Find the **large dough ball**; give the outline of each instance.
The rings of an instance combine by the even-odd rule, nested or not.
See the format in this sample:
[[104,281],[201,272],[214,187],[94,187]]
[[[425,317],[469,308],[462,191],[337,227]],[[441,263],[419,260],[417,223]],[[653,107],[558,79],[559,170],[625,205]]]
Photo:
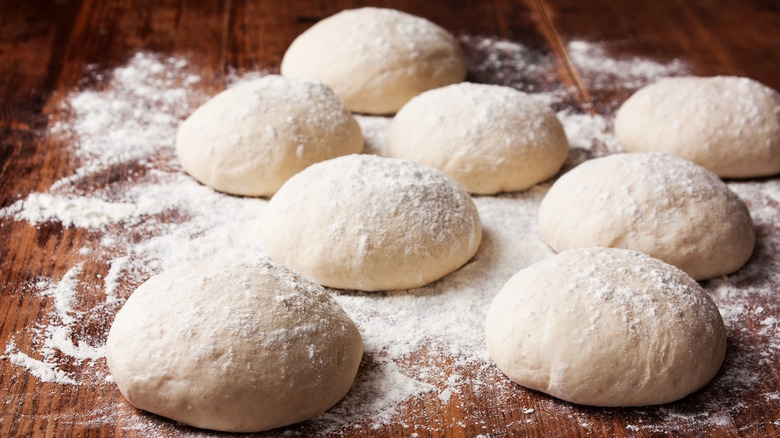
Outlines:
[[745,203],[714,174],[684,159],[661,153],[614,154],[584,162],[559,178],[542,200],[539,213],[539,231],[544,241],[558,252],[577,247],[596,246],[626,248],[643,252],[680,268],[697,280],[728,274],[740,268],[751,256],[755,242],[755,233],[750,215]]
[[758,82],[747,78],[720,76],[716,77],[684,77],[664,79],[639,90],[626,101],[618,111],[615,122],[615,134],[623,149],[628,152],[666,152],[691,160],[722,177],[743,178],[766,176],[780,172],[780,94]]
[[725,329],[716,305],[695,281],[679,269],[635,251],[605,248],[580,248],[561,253],[522,270],[509,280],[492,302],[486,317],[486,340],[489,353],[499,368],[516,383],[574,403],[598,406],[636,406],[660,404],[675,401],[701,388],[715,376],[723,361],[726,347]]
[[426,90],[463,81],[466,76],[465,59],[457,41],[450,33],[428,20],[395,10],[368,7],[358,9],[346,10],[322,20],[297,37],[285,53],[281,66],[282,76],[316,78],[328,84],[353,112],[387,114],[395,112],[412,97]]
[[218,94],[201,106],[180,125],[176,140],[176,151],[184,169],[197,180],[217,190],[232,194],[251,196],[270,196],[292,175],[314,163],[338,156],[360,152],[363,147],[362,133],[355,119],[331,90],[324,84],[311,80],[282,78],[273,74],[259,79],[241,83]]
[[149,279],[134,292],[116,316],[106,343],[106,355],[110,370],[123,395],[134,406],[193,426],[216,430],[245,432],[266,430],[306,420],[325,411],[345,395],[353,382],[362,356],[362,340],[356,326],[335,301],[319,285],[272,262],[260,261],[251,263],[204,264],[167,271]]
[[440,170],[462,184],[469,192],[483,194],[523,190],[551,177],[562,167],[568,155],[569,146],[563,127],[552,110],[545,104],[524,93],[509,87],[468,83],[461,83],[425,92],[414,98],[397,113],[389,129],[387,148],[388,155],[399,158],[409,159]]
[[421,286],[438,279],[466,263],[475,253],[481,241],[481,224],[477,209],[468,193],[453,180],[436,170],[408,161],[369,155],[349,155],[314,165],[290,179],[269,202],[261,217],[261,238],[269,257],[312,278],[325,286],[369,291],[412,288]]

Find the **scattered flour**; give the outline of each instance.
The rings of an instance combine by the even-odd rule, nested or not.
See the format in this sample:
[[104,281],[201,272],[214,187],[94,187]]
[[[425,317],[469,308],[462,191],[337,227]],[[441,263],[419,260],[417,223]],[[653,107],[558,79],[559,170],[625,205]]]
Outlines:
[[[0,211],[0,219],[38,226],[49,221],[101,234],[73,251],[73,263],[60,279],[31,278],[29,287],[50,312],[34,325],[16,333],[5,348],[5,358],[39,380],[63,385],[62,392],[72,385],[116,390],[102,360],[106,331],[94,337],[84,328],[96,324],[104,328],[133,289],[153,274],[179,265],[206,260],[262,257],[264,252],[258,238],[258,218],[268,201],[219,194],[183,174],[172,150],[178,123],[208,97],[198,76],[184,59],[138,53],[127,65],[104,74],[104,88],[73,92],[53,114],[50,133],[68,143],[80,166],[43,193],[33,193]],[[326,435],[363,428],[369,431],[404,419],[404,403],[414,398],[460,409],[475,428],[484,423],[487,408],[461,404],[488,389],[498,398],[489,402],[499,406],[520,396],[534,403],[521,409],[523,416],[507,423],[524,427],[551,415],[589,425],[595,419],[593,412],[548,398],[529,399],[529,393],[504,379],[491,363],[482,339],[485,312],[495,293],[518,270],[553,254],[537,235],[536,219],[539,203],[549,187],[549,181],[523,192],[473,198],[483,221],[484,237],[478,254],[461,269],[426,287],[407,291],[371,293],[333,291],[337,300],[357,323],[365,340],[365,357],[354,388],[341,403],[309,423],[288,429],[286,435]],[[759,391],[761,401],[780,401],[775,392],[759,384],[768,377],[755,370],[757,362],[777,362],[780,350],[779,306],[766,298],[778,284],[780,237],[774,227],[780,193],[780,183],[770,181],[729,184],[748,202],[759,232],[759,244],[753,261],[739,273],[704,283],[720,307],[729,331],[730,349],[723,369],[712,385],[683,402],[659,409],[648,408],[621,413],[632,417],[625,430],[670,433],[698,426],[713,427],[751,407],[734,402],[736,395]],[[461,39],[469,59],[471,80],[514,86],[555,106],[573,148],[568,169],[585,159],[619,151],[611,129],[611,115],[590,114],[573,104],[572,91],[556,80],[556,58],[510,41],[468,36]],[[635,88],[658,78],[686,72],[684,63],[659,64],[645,59],[611,59],[600,45],[576,40],[567,45],[572,62],[590,86]],[[109,424],[158,436],[174,434],[171,424],[110,403],[82,416],[84,424]],[[382,155],[389,118],[357,116],[366,137],[367,152]],[[446,430],[465,430],[466,423],[450,424],[432,415],[427,429],[401,423],[410,436],[436,434]],[[85,185],[120,165],[135,170],[98,188]],[[104,277],[86,278],[84,260],[104,265]],[[748,320],[762,327],[757,339],[747,328]]]
[[67,271],[64,277],[55,285],[41,292],[42,296],[54,297],[54,302],[55,314],[62,323],[67,324],[71,324],[77,320],[73,315],[77,292],[76,287],[78,284],[78,277],[81,273],[83,268],[83,263],[78,263]]
[[18,211],[17,218],[25,220],[35,225],[52,220],[60,222],[64,227],[74,227],[92,229],[100,229],[112,224],[131,223],[147,215],[157,213],[154,207],[158,205],[155,200],[145,197],[132,202],[112,202],[93,197],[57,196],[46,193],[35,193],[30,195],[24,200],[18,201],[9,207],[9,211]]
[[118,300],[117,293],[117,289],[122,279],[123,270],[130,260],[128,256],[121,256],[110,261],[110,267],[105,279],[105,300],[106,304],[115,304]]
[[574,39],[567,44],[567,53],[574,66],[581,74],[589,89],[608,89],[612,90],[618,87],[635,90],[656,80],[661,77],[678,76],[689,72],[688,66],[680,60],[675,60],[665,64],[637,57],[623,58],[615,58],[610,56],[603,45]]
[[21,352],[14,352],[14,347],[13,343],[9,343],[6,350],[6,357],[14,364],[27,370],[32,375],[44,382],[51,382],[66,385],[77,385],[78,383],[66,373],[58,368],[56,364],[44,362],[33,358]]
[[48,325],[46,329],[44,344],[40,351],[44,357],[52,357],[58,351],[74,359],[76,363],[80,363],[87,359],[93,361],[104,357],[103,346],[97,347],[89,345],[83,340],[75,341],[73,330],[70,326],[52,325]]

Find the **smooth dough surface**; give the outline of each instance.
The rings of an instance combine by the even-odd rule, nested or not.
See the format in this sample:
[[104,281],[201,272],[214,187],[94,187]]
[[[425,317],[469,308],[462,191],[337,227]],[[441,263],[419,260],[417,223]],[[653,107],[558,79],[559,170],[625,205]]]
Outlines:
[[697,280],[708,279],[736,271],[750,259],[755,243],[755,234],[751,217],[745,203],[713,173],[682,158],[662,153],[623,153],[586,161],[562,176],[554,183],[541,202],[539,214],[539,231],[544,241],[558,252],[577,247],[596,246],[626,248],[643,252],[680,268]]
[[510,87],[482,84],[460,83],[424,92],[410,101],[396,114],[389,129],[387,151],[389,156],[407,159],[438,169],[456,180],[470,192],[480,194],[494,194],[499,192],[524,190],[555,175],[568,157],[569,145],[563,127],[552,110],[548,106],[529,95]]
[[772,175],[780,172],[780,93],[758,82],[747,78],[729,76],[689,77],[666,78],[640,89],[623,104],[617,113],[615,121],[615,134],[625,152],[665,152],[685,158],[702,166],[722,177],[733,178],[746,178]]
[[440,278],[466,263],[476,252],[481,241],[482,227],[477,209],[469,194],[453,180],[437,170],[409,161],[370,155],[350,155],[316,164],[291,178],[268,203],[261,217],[261,239],[269,257],[330,287],[369,291],[412,288],[424,285]]
[[319,22],[297,37],[285,53],[281,66],[281,75],[289,77],[307,77],[321,80],[330,86],[353,112],[380,114],[394,113],[414,96],[424,91],[464,80],[466,76],[465,58],[457,41],[449,32],[426,19],[391,9],[367,7],[342,11]]
[[499,368],[516,383],[574,403],[597,406],[642,406],[672,402],[700,389],[716,375],[723,361],[726,347],[725,327],[717,307],[697,282],[677,268],[638,252],[611,248],[579,248],[560,253],[522,270],[509,280],[492,302],[486,317],[486,340],[489,353]]
[[317,81],[300,79],[290,79],[275,75],[268,76],[238,84],[218,94],[201,106],[180,125],[176,140],[176,152],[185,171],[204,184],[226,193],[249,196],[271,196],[289,177],[314,163],[338,156],[360,152],[363,147],[363,137],[359,126],[350,112],[327,86]]
[[355,324],[323,288],[305,278],[269,260],[249,263],[202,264],[166,271],[149,279],[133,293],[119,312],[110,330],[106,346],[106,355],[111,373],[125,398],[134,406],[196,427],[225,431],[249,432],[266,430],[306,420],[325,411],[345,395],[353,382],[362,356],[362,339]]

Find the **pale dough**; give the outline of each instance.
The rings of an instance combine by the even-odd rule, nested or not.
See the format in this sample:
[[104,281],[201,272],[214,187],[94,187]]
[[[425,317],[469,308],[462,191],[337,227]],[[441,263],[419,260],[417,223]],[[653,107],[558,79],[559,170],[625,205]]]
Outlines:
[[185,171],[204,184],[226,193],[250,196],[271,196],[289,177],[314,163],[338,156],[360,152],[363,147],[362,133],[354,117],[328,87],[318,81],[284,78],[274,75],[267,76],[238,84],[218,94],[201,106],[180,125],[176,140],[176,152]]
[[596,246],[625,248],[640,251],[679,267],[698,281],[727,274],[740,268],[751,256],[755,242],[753,223],[746,205],[716,175],[697,165],[678,157],[660,153],[623,153],[586,161],[562,176],[555,182],[541,202],[538,221],[540,234],[545,242],[558,252],[577,247]]
[[285,53],[281,66],[281,75],[289,77],[306,77],[318,79],[328,84],[353,112],[381,114],[394,113],[413,96],[430,89],[463,81],[466,76],[466,65],[462,51],[456,39],[448,31],[425,19],[391,9],[368,7],[342,11],[319,22],[297,37]]
[[290,179],[269,202],[261,216],[261,239],[268,254],[271,258],[314,279],[325,286],[368,291],[413,288],[427,284],[457,269],[472,257],[480,244],[482,228],[478,212],[469,194],[453,180],[437,170],[408,161],[370,155],[350,155],[315,164]]
[[470,192],[480,194],[494,194],[499,192],[524,190],[555,175],[568,157],[569,145],[563,128],[552,109],[532,96],[510,87],[482,84],[460,83],[425,92],[415,97],[396,114],[389,129],[387,151],[389,156],[408,159],[436,168],[455,179]]
[[726,347],[725,327],[717,307],[697,282],[677,268],[635,251],[609,248],[580,248],[563,252],[522,270],[509,280],[492,302],[486,317],[486,341],[489,352],[498,367],[514,382],[574,403],[598,406],[642,406],[672,402],[700,389],[716,375],[723,361]]
[[615,134],[624,151],[631,152],[668,152],[695,162],[722,177],[741,178],[768,176],[780,172],[780,94],[759,82],[747,78],[724,76],[711,77],[688,77],[666,78],[639,90],[624,103],[617,113],[615,121]]
[[355,377],[362,355],[362,339],[355,324],[323,288],[309,280],[273,262],[258,261],[194,265],[164,272],[149,279],[134,292],[116,316],[105,347],[109,368],[121,392],[132,405],[192,426],[223,431],[248,432],[267,430],[310,419],[331,407],[347,393]]

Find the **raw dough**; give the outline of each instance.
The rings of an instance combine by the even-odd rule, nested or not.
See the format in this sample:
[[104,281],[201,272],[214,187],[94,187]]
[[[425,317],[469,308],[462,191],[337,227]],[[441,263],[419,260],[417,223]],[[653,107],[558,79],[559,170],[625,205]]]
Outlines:
[[349,155],[314,165],[291,178],[268,203],[261,217],[261,238],[269,257],[312,278],[325,286],[368,291],[412,288],[424,285],[440,278],[466,263],[475,253],[481,241],[481,224],[477,209],[468,193],[453,180],[437,170],[408,161],[369,155]]
[[470,192],[480,194],[492,194],[504,191],[517,191],[526,189],[555,175],[568,157],[569,145],[563,128],[552,109],[532,96],[509,87],[483,84],[461,83],[425,92],[414,98],[399,111],[393,120],[388,135],[387,151],[390,156],[412,160],[438,169],[455,179]]
[[318,79],[328,84],[353,112],[387,114],[395,112],[412,97],[426,90],[463,81],[466,76],[465,59],[457,41],[450,33],[428,20],[395,10],[368,7],[358,9],[346,10],[320,21],[295,39],[285,54],[281,66],[281,75],[289,77],[306,77]]
[[626,152],[645,152],[654,151],[671,153],[695,162],[722,177],[745,178],[772,175],[780,172],[780,94],[765,85],[747,78],[721,76],[717,77],[684,77],[664,79],[639,90],[624,103],[617,113],[615,124],[615,135]]
[[363,147],[363,137],[359,126],[352,115],[330,89],[323,84],[312,80],[290,79],[269,75],[258,79],[238,84],[218,94],[199,108],[181,124],[176,140],[176,150],[183,168],[197,180],[220,191],[237,195],[256,196],[270,196],[292,175],[314,163],[338,156],[360,152]]
[[594,246],[627,248],[640,251],[679,267],[697,280],[728,274],[740,268],[751,256],[755,242],[755,233],[750,215],[745,203],[714,174],[684,159],[661,153],[634,153],[613,155],[584,162],[557,180],[542,200],[539,213],[539,231],[545,242],[558,252],[575,247]]
[[269,260],[250,263],[202,264],[168,271],[151,278],[136,290],[117,314],[106,343],[106,355],[110,370],[123,395],[134,406],[193,426],[215,430],[245,432],[266,430],[306,420],[325,411],[345,395],[353,382],[362,356],[362,339],[355,324],[323,288],[307,279]]
[[660,404],[675,401],[701,388],[715,376],[724,359],[726,344],[725,329],[717,307],[698,283],[677,268],[635,251],[605,248],[581,248],[563,252],[522,270],[509,280],[492,302],[486,317],[486,340],[489,353],[499,368],[516,383],[574,403],[598,406],[638,406]]

